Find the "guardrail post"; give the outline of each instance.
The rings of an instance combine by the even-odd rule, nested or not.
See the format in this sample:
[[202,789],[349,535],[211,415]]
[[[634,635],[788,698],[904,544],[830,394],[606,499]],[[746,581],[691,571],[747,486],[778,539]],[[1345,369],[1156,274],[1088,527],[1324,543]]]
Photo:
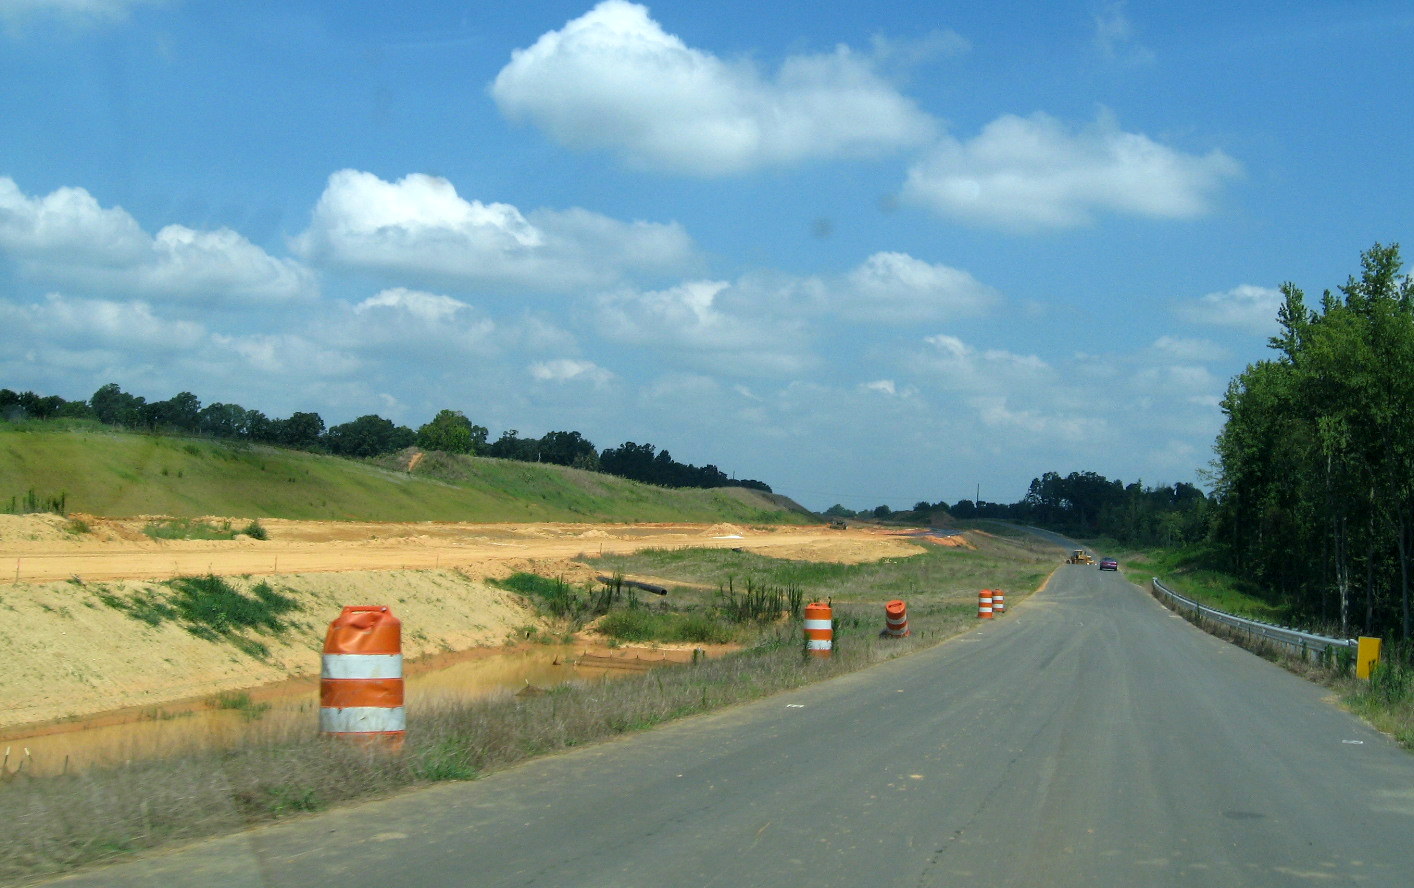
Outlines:
[[1378,638],[1361,636],[1358,641],[1356,660],[1356,677],[1368,681],[1371,676],[1372,669],[1379,659],[1380,655],[1382,640]]

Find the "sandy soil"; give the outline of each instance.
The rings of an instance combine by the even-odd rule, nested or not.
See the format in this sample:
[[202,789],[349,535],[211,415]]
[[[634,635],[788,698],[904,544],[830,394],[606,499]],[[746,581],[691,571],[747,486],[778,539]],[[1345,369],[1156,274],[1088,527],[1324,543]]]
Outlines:
[[[315,674],[326,624],[344,604],[387,604],[404,621],[404,656],[414,659],[484,646],[501,646],[537,621],[516,597],[484,582],[524,569],[576,582],[593,580],[593,568],[570,560],[580,555],[677,546],[739,548],[776,557],[854,563],[917,553],[917,540],[867,529],[834,530],[822,526],[774,528],[681,524],[631,525],[396,523],[388,524],[265,520],[268,540],[168,541],[150,539],[142,531],[151,518],[109,519],[90,516],[0,515],[0,662],[0,728],[163,703]],[[226,575],[237,588],[248,588],[263,579],[300,602],[302,613],[285,639],[262,638],[272,653],[264,660],[252,659],[228,645],[201,640],[172,623],[151,627],[101,603],[95,593],[138,596],[174,575]],[[211,519],[242,527],[247,519]],[[961,537],[932,542],[966,545]]]
[[[454,568],[474,576],[501,576],[507,562],[573,558],[583,554],[618,553],[653,547],[731,547],[779,557],[844,562],[867,561],[916,553],[916,544],[899,536],[866,529],[834,530],[818,526],[769,528],[690,524],[602,525],[545,523],[529,524],[381,523],[266,520],[267,541],[240,537],[229,541],[153,540],[142,533],[150,518],[116,519],[74,516],[88,527],[88,532],[70,533],[70,520],[52,515],[0,516],[0,582],[41,582],[79,578],[86,582],[214,573],[223,576],[386,570]],[[240,528],[247,520],[211,518]]]

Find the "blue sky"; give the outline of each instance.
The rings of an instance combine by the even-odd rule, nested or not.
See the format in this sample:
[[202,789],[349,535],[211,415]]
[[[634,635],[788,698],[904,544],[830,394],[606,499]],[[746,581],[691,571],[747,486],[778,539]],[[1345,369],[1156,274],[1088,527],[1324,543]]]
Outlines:
[[763,480],[815,509],[982,498],[1013,502],[1041,472],[1086,470],[1151,484],[1198,480],[1221,422],[1218,403],[1231,376],[1266,354],[1280,282],[1291,280],[1315,295],[1344,281],[1373,242],[1408,242],[1414,181],[1408,144],[1414,14],[1407,3],[691,3],[201,2],[197,0],[0,0],[0,386],[83,399],[108,381],[155,400],[183,391],[280,415],[314,409],[331,425],[371,412],[414,427],[452,407],[492,431],[578,430],[602,448],[647,440],[688,461]]

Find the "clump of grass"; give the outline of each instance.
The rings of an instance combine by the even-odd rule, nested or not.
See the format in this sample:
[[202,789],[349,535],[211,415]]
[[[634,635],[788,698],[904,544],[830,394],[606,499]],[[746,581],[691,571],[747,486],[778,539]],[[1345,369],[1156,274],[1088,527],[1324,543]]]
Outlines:
[[66,533],[75,536],[91,533],[93,529],[86,520],[72,516],[68,521],[63,528]]
[[299,609],[298,601],[274,590],[265,580],[253,586],[248,594],[239,591],[223,578],[209,575],[202,577],[178,577],[165,583],[166,591],[141,590],[124,597],[100,586],[92,588],[95,596],[104,604],[153,627],[174,621],[193,635],[214,642],[227,642],[249,656],[259,659],[269,656],[268,646],[250,635],[282,636],[288,628],[281,616]]
[[271,708],[271,704],[267,702],[255,702],[248,692],[241,691],[221,692],[211,701],[211,705],[220,710],[229,710],[239,712],[246,721],[253,721],[258,720]]
[[599,633],[622,642],[646,642],[651,641],[725,644],[738,640],[737,633],[729,626],[714,618],[700,614],[686,614],[657,611],[641,608],[613,610],[600,620],[596,627]]
[[733,578],[729,578],[725,587],[719,586],[717,607],[726,619],[736,623],[776,621],[786,614],[796,619],[800,616],[804,597],[802,588],[797,582],[785,587],[754,584],[749,578],[746,582],[745,589],[740,595],[736,592]]
[[268,533],[258,519],[254,519],[247,525],[241,529],[240,533],[253,539],[264,541],[268,539]]
[[495,586],[527,596],[540,611],[552,617],[565,620],[577,628],[590,616],[606,609],[600,599],[586,590],[575,588],[561,578],[551,578],[524,572],[518,572],[504,579],[489,581]]
[[234,530],[229,521],[215,523],[202,519],[169,518],[149,522],[145,525],[142,532],[153,539],[180,540],[233,540],[238,532]]
[[6,511],[12,514],[53,513],[63,516],[67,514],[67,492],[62,492],[57,495],[45,496],[38,495],[34,489],[30,488],[23,497],[12,496]]

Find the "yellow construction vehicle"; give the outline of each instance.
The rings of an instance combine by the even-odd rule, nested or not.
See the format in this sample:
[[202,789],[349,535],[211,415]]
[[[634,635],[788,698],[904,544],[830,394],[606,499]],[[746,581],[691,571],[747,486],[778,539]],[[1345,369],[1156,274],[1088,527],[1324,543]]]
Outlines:
[[1095,563],[1092,556],[1082,549],[1075,549],[1065,562],[1068,564],[1084,564],[1089,565]]

